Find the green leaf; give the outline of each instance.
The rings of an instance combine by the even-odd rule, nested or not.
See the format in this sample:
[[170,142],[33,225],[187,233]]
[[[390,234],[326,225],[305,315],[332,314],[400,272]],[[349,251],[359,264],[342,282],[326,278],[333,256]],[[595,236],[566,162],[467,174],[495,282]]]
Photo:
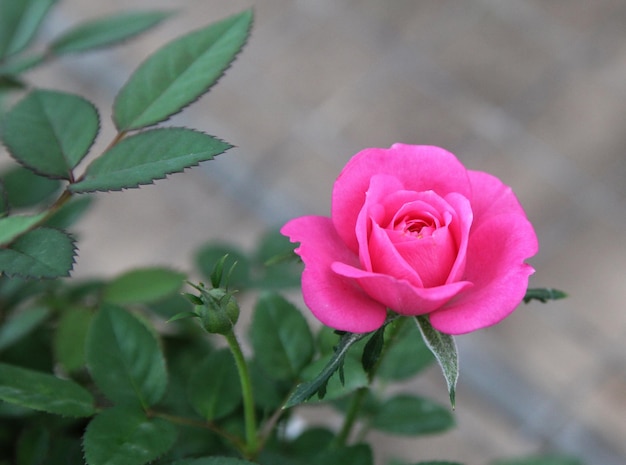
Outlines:
[[83,180],[69,186],[72,192],[83,192],[117,190],[153,183],[156,179],[163,179],[169,174],[182,171],[203,161],[207,161],[229,149],[230,145],[218,139],[200,132],[184,128],[159,128],[139,133],[122,140],[91,163],[88,167]]
[[289,408],[304,402],[320,391],[324,393],[329,380],[336,371],[340,370],[344,363],[349,348],[368,334],[345,333],[340,340],[335,351],[322,370],[314,378],[299,385],[297,387],[285,404],[283,408]]
[[520,458],[507,459],[497,460],[491,463],[491,465],[583,465],[582,461],[573,457],[561,455],[534,455],[536,456],[531,456]]
[[524,303],[528,303],[532,300],[538,300],[543,303],[545,303],[549,300],[557,300],[562,299],[567,297],[567,294],[564,292],[556,289],[550,288],[529,288],[526,293],[523,299]]
[[260,239],[255,256],[255,260],[260,268],[261,272],[257,278],[255,284],[260,288],[268,290],[292,287],[296,287],[300,285],[301,276],[303,268],[303,264],[297,255],[293,251],[295,246],[287,237],[282,235],[278,230],[270,230],[263,235]]
[[27,208],[32,207],[49,200],[59,191],[61,184],[59,180],[55,180],[40,176],[21,166],[16,167],[4,173],[0,176],[6,192],[9,205],[13,208]]
[[314,351],[313,338],[307,322],[297,308],[279,295],[274,293],[267,293],[260,298],[255,307],[253,319],[250,329],[250,338],[257,360],[267,375],[279,380],[296,380],[301,371],[312,359]]
[[47,456],[49,452],[51,441],[50,431],[39,424],[34,424],[23,431],[19,438],[16,449],[17,465],[36,465],[45,464]]
[[442,432],[454,426],[454,419],[449,410],[427,399],[404,394],[400,394],[386,401],[381,407],[379,411],[372,419],[371,424],[373,428],[389,433],[401,435],[416,435]]
[[259,365],[257,360],[252,360],[249,364],[249,368],[255,403],[258,408],[267,412],[272,412],[281,407],[287,395],[293,386],[291,382],[271,379]]
[[23,407],[55,414],[74,417],[86,417],[94,414],[93,398],[90,393],[75,382],[58,378],[52,375],[11,365],[0,363],[0,400]]
[[6,73],[2,67],[0,67],[0,91],[10,90],[21,89],[25,88],[26,86],[23,82],[16,77],[10,74],[6,74]]
[[409,318],[401,318],[391,323],[387,328],[386,335],[388,348],[385,348],[385,353],[376,371],[376,376],[383,380],[392,381],[398,381],[407,379],[415,375],[432,364],[435,360],[432,353],[426,345],[416,324],[410,324]]
[[199,458],[189,459],[185,459],[176,461],[171,463],[170,465],[257,465],[252,462],[245,460],[232,457],[221,457],[214,456],[210,457]]
[[0,328],[0,351],[16,342],[29,333],[47,319],[50,313],[49,308],[38,306],[14,313],[5,320]]
[[112,303],[122,305],[126,304],[145,303],[155,302],[170,296],[180,291],[185,279],[185,274],[170,269],[157,267],[132,270],[125,273],[112,280],[103,290],[103,300]]
[[23,99],[7,113],[4,123],[2,138],[12,156],[23,165],[40,174],[54,178],[72,179],[72,171],[88,152],[99,130],[99,116],[93,104],[79,96],[55,91],[35,90]]
[[17,79],[16,76],[25,72],[43,63],[46,58],[45,52],[36,52],[34,53],[30,52],[28,56],[17,56],[13,57],[7,62],[1,65],[0,66],[0,72],[11,79]]
[[416,321],[417,325],[421,332],[424,341],[435,357],[442,370],[447,384],[451,405],[454,410],[455,402],[456,386],[459,374],[458,357],[458,353],[455,341],[453,336],[442,333],[433,328],[429,321],[427,316],[417,316]]
[[373,455],[370,446],[366,444],[356,444],[356,445],[344,447],[330,448],[323,451],[312,459],[311,465],[333,465],[337,464],[346,465],[373,465]]
[[0,3],[0,61],[5,57],[16,53],[22,50],[26,47],[37,31],[48,10],[56,1],[54,0],[3,0]]
[[[431,461],[419,462],[411,465],[464,465],[458,462],[440,461],[436,460],[437,461]],[[394,461],[392,460],[389,465],[408,465],[410,464],[405,464],[404,462]]]
[[385,327],[383,326],[373,333],[367,342],[362,353],[361,361],[363,368],[371,378],[373,370],[379,360],[383,348]]
[[53,52],[59,54],[80,52],[113,45],[137,35],[157,25],[172,14],[168,12],[156,11],[148,11],[144,12],[133,12],[120,14],[83,23],[69,30],[53,41],[50,48]]
[[[353,353],[349,353],[344,360],[341,367],[336,371],[339,371],[339,376],[335,375],[331,375],[324,386],[318,390],[318,397],[319,401],[329,401],[343,398],[358,389],[369,385],[368,375],[364,370],[361,361],[357,355]],[[302,379],[307,380],[314,379],[325,367],[331,358],[327,356],[317,360],[307,367],[302,373]],[[318,400],[314,398],[308,402],[315,402]]]
[[290,444],[290,448],[293,448],[296,456],[303,457],[310,457],[317,454],[322,450],[328,448],[335,438],[336,433],[328,429],[321,427],[315,427],[307,429]]
[[169,450],[176,438],[176,428],[168,422],[159,418],[147,418],[143,412],[123,407],[115,407],[104,411],[95,417],[89,424],[84,435],[83,446],[86,461],[88,465],[143,465],[155,459]]
[[74,225],[89,209],[93,202],[94,198],[88,195],[84,195],[84,196],[73,198],[59,209],[44,222],[44,225],[51,228],[62,229],[66,229]]
[[54,278],[68,276],[73,266],[75,252],[74,241],[68,234],[58,230],[49,228],[39,228],[28,232],[15,240],[8,248],[0,249],[0,271],[10,276],[17,275],[34,278]]
[[72,372],[84,367],[86,363],[85,354],[85,344],[89,327],[93,316],[91,312],[83,308],[73,308],[65,311],[59,319],[53,341],[53,347],[56,361],[68,372]]
[[241,403],[242,399],[238,373],[231,353],[225,348],[211,353],[203,361],[199,363],[196,370],[190,378],[188,386],[188,398],[194,408],[205,420],[209,421],[223,417],[233,412]]
[[45,217],[45,213],[33,215],[15,215],[3,218],[0,218],[0,245],[8,244],[18,237],[19,235],[23,234],[36,225]]
[[113,116],[116,127],[121,132],[150,126],[165,120],[178,112],[204,94],[224,73],[246,42],[252,22],[252,10],[247,10],[184,36],[164,46],[149,58],[136,70],[116,97],[113,109]]
[[160,400],[166,389],[167,377],[163,355],[155,336],[143,323],[130,313],[112,305],[104,305],[93,319],[86,339],[86,357],[88,367],[97,385],[107,397],[118,404],[137,405],[147,408]]

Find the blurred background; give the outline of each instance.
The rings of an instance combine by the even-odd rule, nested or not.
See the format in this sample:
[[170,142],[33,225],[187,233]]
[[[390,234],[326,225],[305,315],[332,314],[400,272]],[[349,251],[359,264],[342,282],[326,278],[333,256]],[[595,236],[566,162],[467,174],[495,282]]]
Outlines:
[[[62,59],[27,76],[35,85],[74,92],[92,99],[102,112],[102,130],[95,152],[105,147],[114,135],[109,113],[113,98],[138,63],[168,40],[253,5],[257,18],[251,42],[223,80],[206,96],[172,121],[221,137],[238,147],[216,160],[139,190],[100,196],[98,204],[80,226],[80,254],[74,276],[111,275],[134,267],[167,264],[189,272],[192,252],[209,239],[223,239],[250,247],[264,230],[301,214],[328,214],[333,181],[349,158],[364,147],[387,147],[395,142],[440,145],[455,153],[469,168],[491,172],[513,187],[537,230],[542,250],[531,262],[537,270],[530,285],[563,288],[571,297],[558,303],[525,305],[499,326],[457,338],[462,362],[456,413],[458,427],[449,434],[414,441],[377,435],[382,457],[459,460],[469,465],[484,464],[495,458],[554,451],[576,455],[590,465],[623,465],[626,461],[626,262],[626,127],[626,2],[619,0],[474,0],[309,0],[263,0],[258,2],[227,0],[62,0],[47,22],[42,42],[80,21],[129,9],[177,9],[178,13],[153,31],[116,49]],[[447,402],[444,381],[435,367],[407,387]]]

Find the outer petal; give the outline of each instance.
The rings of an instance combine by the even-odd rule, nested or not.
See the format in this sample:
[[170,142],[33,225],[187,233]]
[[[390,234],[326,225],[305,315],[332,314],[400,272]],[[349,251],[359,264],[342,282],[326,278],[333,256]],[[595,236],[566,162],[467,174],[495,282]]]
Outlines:
[[491,215],[487,220],[482,221],[480,226],[470,236],[467,258],[465,278],[474,283],[474,287],[463,293],[442,308],[431,313],[430,318],[431,324],[439,331],[450,334],[460,334],[469,332],[496,324],[510,314],[520,304],[528,285],[528,277],[535,271],[523,261],[535,254],[538,248],[537,239],[532,226],[524,215],[514,214]]
[[474,171],[468,171],[469,178],[471,183],[472,189],[471,205],[475,220],[475,227],[479,227],[483,221],[487,221],[495,215],[506,214],[518,214],[526,218],[524,210],[510,187],[504,184],[496,177],[484,172]]
[[446,303],[462,291],[471,287],[473,283],[462,281],[442,286],[427,288],[420,288],[414,286],[406,280],[398,279],[387,275],[369,272],[340,262],[335,262],[332,266],[333,270],[340,275],[356,279],[364,290],[375,300],[381,302],[395,312],[404,315],[422,315],[433,311]]
[[290,221],[281,229],[281,233],[289,237],[291,241],[302,243],[295,251],[305,263],[305,269],[302,275],[302,292],[305,303],[316,317],[324,324],[336,329],[358,333],[376,330],[382,325],[386,317],[386,309],[385,305],[375,301],[365,294],[355,280],[338,275],[331,270],[331,264],[338,260],[358,266],[358,257],[348,249],[338,236],[329,218],[318,216],[305,216]]
[[454,155],[438,147],[395,144],[389,149],[372,148],[364,150],[356,154],[345,166],[334,185],[332,200],[332,215],[333,223],[339,235],[352,251],[357,252],[358,246],[355,231],[356,222],[372,177],[377,174],[389,174],[400,180],[406,190],[422,191],[433,190],[442,197],[454,191],[470,198],[471,191],[467,171]]

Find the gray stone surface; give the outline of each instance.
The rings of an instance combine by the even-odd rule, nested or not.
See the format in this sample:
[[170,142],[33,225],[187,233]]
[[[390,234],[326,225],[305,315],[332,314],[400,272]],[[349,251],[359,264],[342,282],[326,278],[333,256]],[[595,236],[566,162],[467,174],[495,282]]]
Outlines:
[[[81,251],[76,276],[109,275],[138,265],[169,264],[188,270],[191,251],[209,238],[223,238],[249,245],[262,230],[299,214],[328,213],[331,185],[348,157],[367,146],[388,146],[397,141],[440,145],[457,154],[468,167],[491,172],[513,186],[536,227],[542,250],[531,262],[538,269],[531,284],[568,290],[570,298],[557,304],[524,306],[500,326],[459,338],[463,363],[457,410],[459,428],[445,436],[411,441],[375,435],[382,451],[378,461],[394,456],[416,461],[439,457],[479,465],[498,457],[555,450],[579,455],[590,465],[626,464],[626,251],[623,240],[626,235],[626,2],[613,0],[584,1],[408,0],[263,0],[255,3],[256,23],[251,42],[223,82],[173,122],[199,128],[236,144],[239,148],[202,167],[136,191],[102,196],[99,205],[81,226]],[[120,48],[62,60],[29,77],[38,85],[78,92],[96,101],[104,117],[100,149],[114,136],[108,110],[116,91],[140,60],[171,38],[253,4],[246,1],[186,0],[175,3],[180,13],[154,31]],[[171,8],[173,2],[161,0],[106,1],[64,0],[47,26],[48,36],[81,20],[127,8]],[[435,369],[407,387],[445,399],[444,385]]]

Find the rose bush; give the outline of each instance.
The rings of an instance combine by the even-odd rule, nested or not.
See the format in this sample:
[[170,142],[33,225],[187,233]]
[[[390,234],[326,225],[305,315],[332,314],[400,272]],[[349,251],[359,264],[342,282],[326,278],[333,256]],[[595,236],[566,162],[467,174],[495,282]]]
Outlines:
[[331,217],[306,216],[290,220],[280,231],[300,246],[295,250],[306,266],[301,279],[304,302],[322,323],[336,329],[359,333],[373,331],[384,323],[388,309],[403,315],[411,316],[428,314],[433,328],[448,334],[466,333],[495,324],[511,313],[522,300],[533,268],[523,261],[537,253],[538,245],[534,230],[512,190],[491,174],[466,169],[454,155],[438,147],[395,144],[389,149],[370,148],[357,153],[343,169],[333,188]]

